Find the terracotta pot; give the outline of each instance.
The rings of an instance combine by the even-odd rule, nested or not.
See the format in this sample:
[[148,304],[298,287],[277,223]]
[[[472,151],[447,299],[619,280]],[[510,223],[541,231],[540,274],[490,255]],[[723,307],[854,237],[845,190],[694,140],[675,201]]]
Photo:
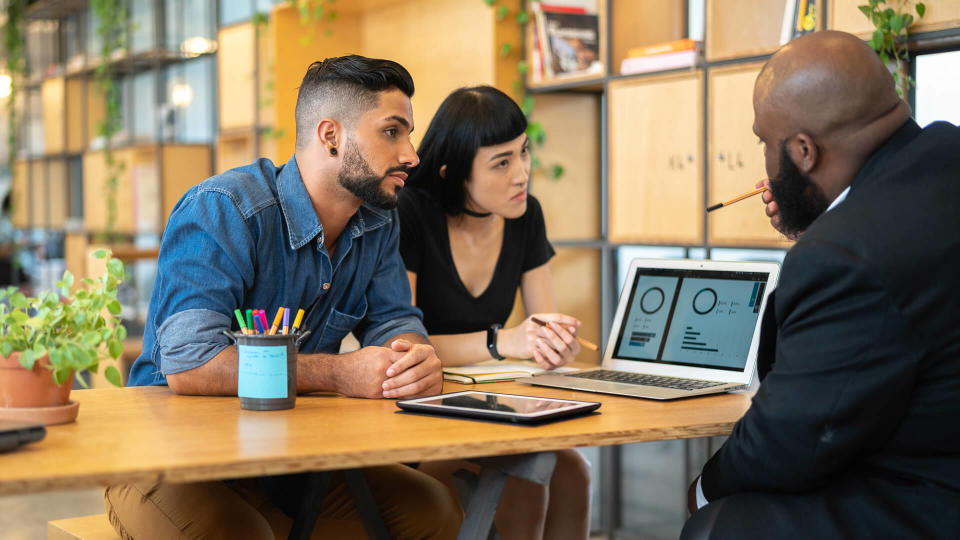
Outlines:
[[69,400],[69,396],[72,386],[72,374],[62,385],[58,386],[54,383],[48,357],[45,355],[36,361],[32,370],[28,371],[21,366],[19,362],[20,352],[15,352],[5,358],[0,357],[0,407],[23,408],[49,407],[66,405]]

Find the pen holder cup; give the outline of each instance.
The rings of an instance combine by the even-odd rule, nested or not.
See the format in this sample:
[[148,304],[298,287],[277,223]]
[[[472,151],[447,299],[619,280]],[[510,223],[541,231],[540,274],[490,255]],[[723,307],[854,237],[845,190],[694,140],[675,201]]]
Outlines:
[[308,335],[309,331],[299,334],[282,334],[272,335],[262,334],[246,335],[224,331],[237,347],[238,357],[238,394],[242,409],[253,410],[274,410],[289,409],[295,406],[297,382],[297,355],[300,342]]

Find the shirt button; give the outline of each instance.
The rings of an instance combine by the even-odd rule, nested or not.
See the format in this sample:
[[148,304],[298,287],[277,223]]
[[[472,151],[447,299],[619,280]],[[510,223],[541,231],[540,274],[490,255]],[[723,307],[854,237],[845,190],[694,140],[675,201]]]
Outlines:
[[322,288],[324,290],[328,290],[330,287],[331,286],[329,282],[325,282],[327,283],[323,283]]

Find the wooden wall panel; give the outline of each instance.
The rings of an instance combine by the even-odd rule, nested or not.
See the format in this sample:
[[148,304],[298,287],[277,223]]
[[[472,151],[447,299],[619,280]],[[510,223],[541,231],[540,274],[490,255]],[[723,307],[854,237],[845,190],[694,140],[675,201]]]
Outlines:
[[88,246],[87,235],[84,233],[68,233],[64,235],[64,254],[66,270],[70,271],[75,276],[75,282],[74,289],[76,289],[82,279],[87,276],[86,270],[87,262],[87,250]]
[[[362,26],[360,16],[340,14],[334,22],[320,21],[315,24],[308,44],[301,43],[301,36],[311,35],[301,24],[298,10],[287,2],[274,7],[271,15],[273,22],[268,28],[268,41],[275,55],[274,86],[276,113],[275,128],[283,134],[276,139],[276,151],[286,159],[293,154],[295,143],[295,121],[294,114],[298,88],[306,70],[312,62],[326,58],[351,54],[366,54],[361,45]],[[396,46],[407,41],[412,31],[395,20],[389,29],[390,41]],[[402,30],[403,39],[396,38]]]
[[66,160],[62,159],[52,159],[47,162],[48,209],[46,226],[56,229],[62,229],[69,211],[69,178]]
[[[784,2],[760,2],[753,0],[706,0],[706,11],[705,50],[707,59],[711,61],[736,57],[764,54],[776,50],[779,46],[784,10]],[[823,21],[820,16],[817,21]]]
[[97,83],[96,83],[92,77],[86,79],[87,92],[86,90],[87,104],[87,139],[88,143],[96,139],[98,135],[97,130],[98,124],[104,120],[106,114],[104,94]]
[[211,151],[208,145],[165,145],[163,149],[162,210],[160,214],[160,222],[161,228],[165,226],[167,218],[177,202],[189,188],[199,183],[211,175]]
[[255,104],[254,90],[254,66],[253,62],[255,31],[251,23],[228,26],[220,30],[218,37],[218,49],[217,60],[219,121],[221,130],[250,127],[254,125]]
[[687,2],[683,0],[622,0],[614,1],[608,27],[612,28],[612,45],[610,71],[619,74],[621,62],[626,56],[630,48],[644,46],[681,39],[687,37],[686,16]]
[[598,96],[591,94],[545,94],[536,96],[536,103],[533,120],[541,121],[547,136],[544,146],[535,150],[535,154],[548,169],[556,162],[565,168],[562,178],[554,179],[543,171],[535,171],[532,176],[530,191],[540,202],[543,207],[549,239],[599,239],[600,235],[600,105]]
[[[830,12],[829,21],[829,28],[845,31],[869,38],[874,29],[873,25],[859,10],[857,6],[866,3],[861,0],[832,0],[827,4]],[[911,29],[911,33],[941,30],[960,26],[960,3],[956,0],[925,0],[926,11],[923,18],[915,21]],[[912,14],[916,20],[917,16],[914,6],[916,1],[910,1],[902,12]],[[887,4],[896,9],[904,3],[899,0],[889,0]]]
[[66,83],[66,114],[64,120],[66,124],[66,151],[70,153],[80,153],[85,149],[87,137],[86,122],[86,111],[87,103],[85,98],[86,82],[83,78],[67,78]]
[[[708,116],[709,204],[726,200],[753,189],[757,181],[766,178],[763,149],[752,129],[753,117],[752,99],[754,83],[762,65],[758,63],[711,70],[708,85]],[[791,244],[770,225],[761,198],[757,196],[708,214],[708,237],[711,245],[738,245],[786,247]]]
[[250,163],[259,156],[254,156],[254,141],[255,133],[253,129],[244,133],[238,133],[219,137],[215,149],[216,165],[215,172],[219,174],[233,168],[245,165]]
[[[411,74],[417,88],[412,100],[415,130],[413,135],[414,145],[418,144],[437,108],[450,92],[461,86],[496,83],[495,61],[499,46],[494,40],[495,12],[482,1],[410,0],[383,9],[367,12],[363,19],[362,55],[391,59],[401,63]],[[398,39],[398,29],[402,29],[403,39]]]
[[13,163],[12,169],[11,202],[11,221],[14,226],[18,228],[26,228],[30,226],[30,211],[29,207],[30,201],[29,173],[28,162],[24,160],[18,160]]
[[157,165],[157,151],[154,145],[129,148],[128,152],[129,158],[123,181],[129,186],[132,201],[130,211],[135,231],[149,233],[161,231],[161,180]]
[[597,352],[582,348],[576,360],[600,363],[603,345],[601,338],[600,277],[601,267],[599,250],[587,248],[558,248],[556,256],[550,261],[550,267],[553,278],[558,310],[577,318],[583,322],[578,335],[600,346]]
[[[101,232],[106,231],[107,223],[107,208],[105,200],[107,177],[103,154],[101,151],[88,151],[83,156],[83,199],[85,228],[91,232]],[[114,232],[132,234],[135,230],[134,210],[135,204],[131,183],[129,176],[132,163],[131,149],[114,150],[114,157],[125,165],[116,189],[117,214]]]
[[64,123],[65,113],[65,81],[63,77],[45,79],[42,84],[41,91],[45,153],[50,154],[57,154],[63,152],[65,148],[65,127]]
[[47,227],[49,223],[49,192],[46,163],[43,159],[30,160],[28,165],[30,189],[30,211],[32,226],[37,227]]
[[705,211],[703,196],[702,163],[703,110],[702,73],[652,77],[611,82],[608,98],[609,237],[612,242],[699,244],[703,242],[703,222]]

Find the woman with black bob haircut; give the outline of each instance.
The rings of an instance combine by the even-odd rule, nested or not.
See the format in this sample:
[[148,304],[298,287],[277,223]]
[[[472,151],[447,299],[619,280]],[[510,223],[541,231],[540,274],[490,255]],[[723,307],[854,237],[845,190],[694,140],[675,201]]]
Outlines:
[[[422,310],[429,338],[444,366],[470,364],[504,358],[532,359],[549,370],[572,361],[580,349],[575,337],[581,321],[557,311],[548,262],[555,253],[547,238],[542,210],[537,200],[527,193],[531,169],[526,117],[508,95],[488,85],[457,89],[443,101],[429,125],[418,150],[420,165],[412,169],[399,197],[400,249],[410,281],[414,304]],[[589,465],[576,450],[557,451],[558,462],[548,488],[510,477],[494,519],[500,538],[587,538],[589,531]],[[462,462],[423,463],[420,469],[450,484],[450,474],[466,465]],[[505,329],[519,287],[527,318],[517,325]],[[533,322],[532,317],[548,322],[545,327]]]

